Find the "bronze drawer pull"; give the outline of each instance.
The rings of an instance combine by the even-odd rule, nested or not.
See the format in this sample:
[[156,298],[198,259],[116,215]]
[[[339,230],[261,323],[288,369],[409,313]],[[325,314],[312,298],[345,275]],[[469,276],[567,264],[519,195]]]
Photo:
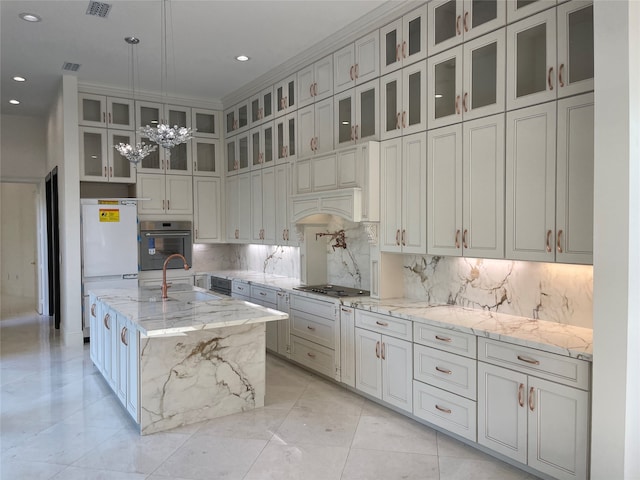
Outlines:
[[450,375],[452,374],[452,371],[447,369],[444,369],[438,366],[436,366],[435,369],[439,372],[444,373]]
[[388,323],[380,321],[376,321],[376,324],[380,326],[387,327],[388,327]]
[[517,358],[517,359],[530,364],[538,365],[541,363],[537,360],[518,355]]
[[450,414],[452,413],[451,409],[449,409],[441,407],[437,404],[436,403],[435,408],[438,410],[444,413]]
[[440,341],[447,342],[452,342],[452,339],[447,337],[442,337],[438,335],[435,335],[435,338]]

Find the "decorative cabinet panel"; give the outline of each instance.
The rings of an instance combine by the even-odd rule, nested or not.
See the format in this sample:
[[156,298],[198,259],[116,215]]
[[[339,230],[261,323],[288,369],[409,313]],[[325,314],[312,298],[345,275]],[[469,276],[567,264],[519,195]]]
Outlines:
[[226,140],[227,166],[227,175],[233,175],[247,171],[251,169],[250,156],[250,137],[249,132],[244,132],[246,133],[237,135]]
[[273,87],[271,86],[250,98],[251,122],[251,127],[261,124],[266,121],[272,120],[274,117],[274,98]]
[[433,55],[499,28],[506,24],[506,12],[505,8],[506,0],[488,0],[484,1],[468,0],[436,0],[428,3],[428,10],[429,26],[428,30],[429,40],[429,55]]
[[379,105],[378,100],[379,82],[377,79],[341,93],[334,96],[334,143],[337,148],[364,141],[375,140],[379,139]]
[[340,381],[345,384],[355,388],[355,381],[356,371],[355,360],[356,356],[355,349],[355,332],[354,309],[349,307],[340,306],[340,335],[341,375]]
[[421,133],[387,141],[381,143],[380,165],[381,185],[380,192],[381,226],[380,251],[397,252],[426,254],[426,204],[427,163],[426,161],[427,133]]
[[556,103],[552,102],[507,113],[506,214],[506,258],[540,261],[556,261],[570,263],[591,263],[593,247],[593,143],[583,141],[593,136],[593,94],[587,94],[557,101],[558,116],[556,120]]
[[226,237],[228,243],[250,243],[251,237],[251,181],[250,172],[227,177],[225,181],[226,199]]
[[81,157],[80,168],[80,181],[88,181],[130,183],[136,183],[136,169],[127,159],[118,153],[114,146],[119,143],[132,144],[136,135],[132,132],[121,130],[108,130],[103,128],[85,127],[79,127],[79,148]]
[[130,99],[118,98],[84,93],[80,93],[78,101],[79,107],[78,117],[80,126],[99,127],[113,129],[128,130],[130,131],[135,129],[134,114],[134,101]]
[[193,164],[193,174],[203,176],[221,176],[223,168],[222,165],[223,161],[220,151],[220,141],[214,139],[195,137],[190,141],[192,142]]
[[239,133],[245,130],[249,127],[249,101],[247,101],[240,103],[229,109],[225,110],[224,114],[225,122],[225,134],[230,135],[235,133]]
[[194,209],[194,243],[214,243],[223,241],[221,230],[221,221],[220,214],[222,210],[222,186],[220,178],[205,177],[193,176],[193,183]]
[[297,116],[295,112],[278,118],[275,123],[276,147],[276,164],[285,163],[293,161],[297,158],[297,137],[298,133],[297,120]]
[[374,79],[379,76],[379,34],[377,30],[370,34],[345,47],[333,54],[334,76],[334,92],[338,93],[346,89],[354,86]]
[[380,29],[380,47],[381,59],[380,64],[381,76],[394,70],[426,58],[427,54],[426,26],[427,18],[427,7],[424,5],[419,8],[390,24]]
[[276,244],[276,222],[275,218],[276,196],[275,168],[271,167],[251,172],[251,243],[255,243]]
[[504,184],[505,180],[504,133],[504,114],[497,115],[434,130],[428,131],[428,224],[427,228],[428,238],[427,253],[431,255],[462,255],[483,258],[504,258]]
[[192,108],[191,111],[191,125],[194,130],[193,137],[202,138],[208,138],[217,139],[220,137],[219,126],[219,120],[220,112],[206,109]]
[[427,103],[426,94],[427,90],[426,69],[426,62],[422,61],[387,75],[381,78],[381,121],[382,125],[381,138],[386,139],[410,134],[427,129]]
[[274,86],[276,104],[275,109],[275,114],[277,117],[294,111],[297,107],[296,75],[292,75]]
[[505,81],[504,77],[505,65],[505,30],[502,29],[430,58],[428,62],[429,75],[433,80],[429,86],[429,98],[434,100],[428,102],[429,114],[429,128],[435,128],[504,111],[505,101]]
[[333,94],[333,57],[330,55],[301,70],[297,74],[298,100],[298,107],[302,107],[329,97]]
[[250,157],[251,169],[253,170],[272,165],[275,163],[275,158],[274,153],[275,149],[274,134],[274,126],[273,122],[267,122],[260,126],[252,129],[250,132]]
[[333,98],[327,99],[297,110],[298,131],[299,137],[298,156],[303,157],[333,150],[334,146],[333,137]]
[[[278,336],[277,347],[277,352],[281,355],[287,358],[290,358],[291,349],[290,330],[290,319],[277,321],[277,332]],[[277,292],[277,298],[276,300],[277,304],[276,310],[289,314],[289,306],[290,302],[289,297],[289,293],[281,290]],[[270,323],[276,323],[275,321]]]
[[141,215],[152,214],[173,215],[193,215],[192,177],[184,175],[140,174],[137,177],[137,196],[148,200],[141,201],[138,205],[138,213]]

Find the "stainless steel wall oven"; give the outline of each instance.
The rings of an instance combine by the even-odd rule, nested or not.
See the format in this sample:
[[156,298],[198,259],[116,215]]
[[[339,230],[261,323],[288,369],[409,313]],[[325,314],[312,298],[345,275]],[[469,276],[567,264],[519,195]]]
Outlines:
[[[151,270],[162,270],[165,259],[170,255],[176,253],[182,254],[186,259],[188,264],[192,266],[192,237],[191,222],[187,221],[141,221],[140,226],[139,253],[140,270],[144,271]],[[174,258],[168,264],[169,269],[183,268],[182,259]]]

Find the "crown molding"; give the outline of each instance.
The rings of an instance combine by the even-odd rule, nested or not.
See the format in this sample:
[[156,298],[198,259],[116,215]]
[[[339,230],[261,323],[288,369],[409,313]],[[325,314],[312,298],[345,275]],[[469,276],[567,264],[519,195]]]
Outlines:
[[225,96],[221,100],[225,108],[229,107],[258,93],[266,87],[282,80],[295,73],[299,70],[316,61],[339,50],[347,45],[401,17],[405,14],[425,4],[427,2],[412,0],[389,0],[382,5],[356,20],[334,34],[299,54],[289,59],[235,91]]

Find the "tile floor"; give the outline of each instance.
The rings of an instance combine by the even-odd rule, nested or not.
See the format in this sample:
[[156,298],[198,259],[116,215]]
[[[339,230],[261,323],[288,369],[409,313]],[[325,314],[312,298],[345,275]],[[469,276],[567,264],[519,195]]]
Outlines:
[[90,360],[88,346],[76,348],[63,347],[48,317],[41,317],[32,312],[30,306],[14,298],[3,299],[0,326],[0,479],[128,480],[210,479],[241,480],[287,479],[324,480],[340,479],[479,480],[535,479],[532,476],[281,360],[270,356],[267,362],[267,396],[264,408],[144,437],[139,436],[134,425]]

